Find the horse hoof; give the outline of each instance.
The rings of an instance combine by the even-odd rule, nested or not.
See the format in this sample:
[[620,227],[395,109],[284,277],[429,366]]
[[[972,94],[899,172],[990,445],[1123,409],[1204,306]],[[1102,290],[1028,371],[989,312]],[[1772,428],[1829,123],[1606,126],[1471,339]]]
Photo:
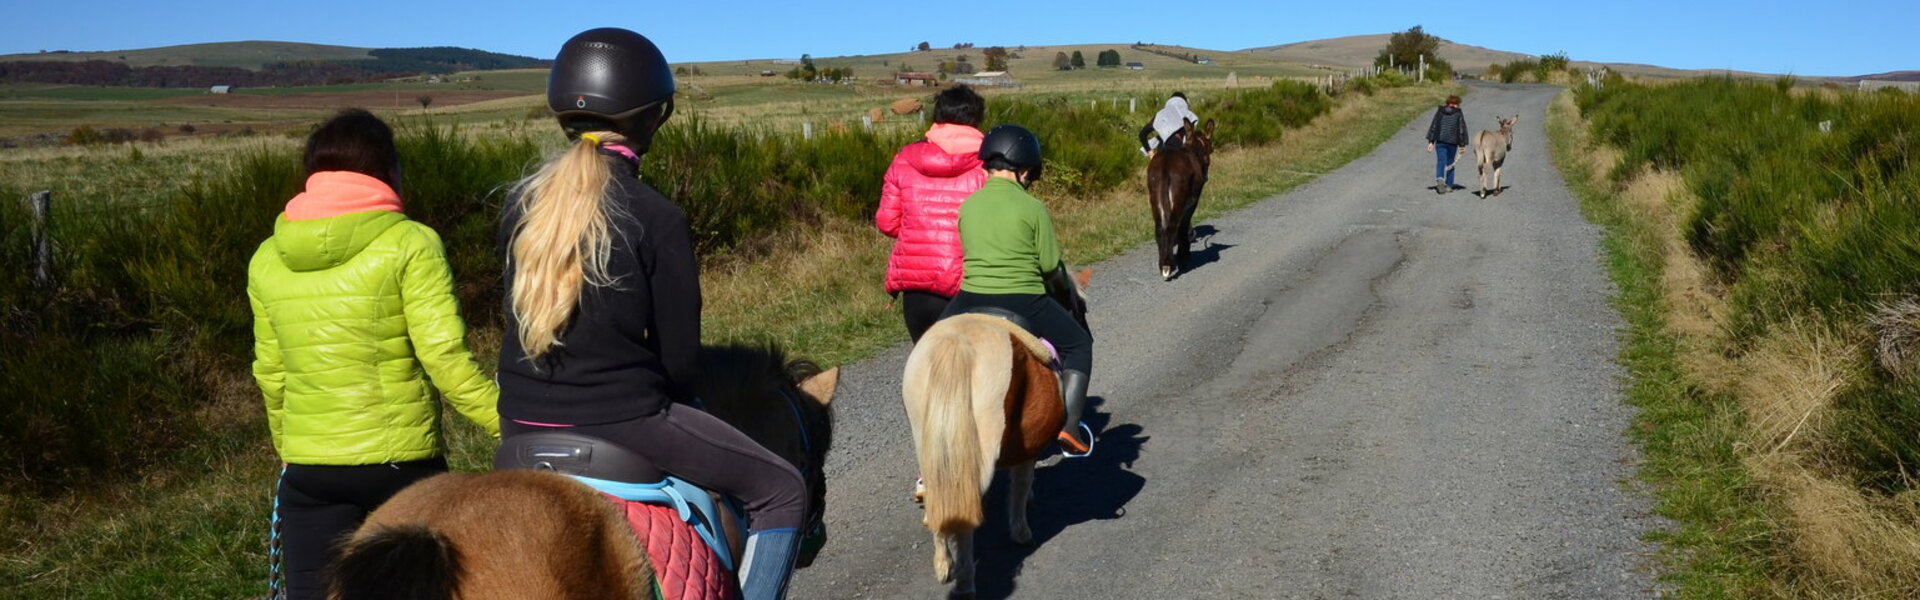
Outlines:
[[1033,545],[1033,535],[1030,527],[1016,527],[1010,534],[1011,541],[1020,546],[1029,546]]
[[1174,274],[1174,269],[1171,267],[1161,267],[1161,274],[1163,278],[1163,281],[1170,281]]

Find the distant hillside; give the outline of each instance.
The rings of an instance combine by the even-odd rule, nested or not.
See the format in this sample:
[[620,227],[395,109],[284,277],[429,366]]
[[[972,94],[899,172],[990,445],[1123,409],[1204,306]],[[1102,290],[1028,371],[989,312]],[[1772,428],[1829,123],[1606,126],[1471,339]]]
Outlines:
[[91,52],[72,52],[53,50],[40,53],[0,55],[0,62],[30,62],[47,61],[78,62],[99,60],[120,63],[133,68],[162,66],[228,67],[261,70],[288,63],[348,63],[352,66],[376,72],[443,72],[542,67],[549,61],[536,58],[454,47],[365,48],[286,42],[247,41],[185,45],[143,49]]
[[273,41],[243,41],[172,46],[142,49],[90,52],[69,52],[51,49],[46,52],[0,55],[0,62],[27,61],[76,61],[103,60],[124,63],[130,67],[177,66],[232,67],[257,70],[270,63],[290,61],[326,61],[372,59],[369,48],[365,48]]
[[1836,81],[1855,82],[1862,80],[1887,81],[1920,81],[1920,71],[1899,71],[1869,75],[1865,75],[1849,77],[1842,77],[1832,78]]
[[[1248,49],[1243,51],[1285,61],[1345,68],[1359,68],[1371,66],[1378,53],[1387,46],[1391,34],[1371,34],[1309,41]],[[1443,38],[1438,54],[1460,72],[1475,73],[1483,72],[1489,65],[1540,58],[1534,55],[1492,49],[1448,41]],[[1737,76],[1764,77],[1768,74],[1720,70],[1686,70],[1632,63],[1607,63],[1580,59],[1589,57],[1572,56],[1574,68],[1603,67],[1629,74],[1659,77],[1690,77],[1710,73],[1730,73]]]
[[278,42],[237,42],[109,52],[51,52],[0,56],[0,82],[21,82],[132,87],[200,87],[213,85],[270,86],[357,83],[413,74],[546,67],[548,60],[455,47],[395,48],[371,49]]

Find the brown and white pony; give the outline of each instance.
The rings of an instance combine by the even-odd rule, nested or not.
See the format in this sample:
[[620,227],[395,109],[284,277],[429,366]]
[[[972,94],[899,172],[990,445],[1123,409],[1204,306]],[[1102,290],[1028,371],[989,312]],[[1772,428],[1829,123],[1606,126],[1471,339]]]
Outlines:
[[[1498,131],[1481,130],[1477,137],[1474,151],[1478,165],[1480,189],[1477,195],[1482,198],[1501,193],[1500,174],[1507,155],[1510,150],[1513,137],[1513,127],[1520,115],[1510,118],[1496,117],[1499,127]],[[1487,184],[1490,170],[1493,183],[1491,191]]]
[[1174,138],[1180,143],[1163,145],[1153,156],[1147,168],[1147,184],[1151,209],[1154,217],[1159,269],[1164,280],[1170,280],[1187,261],[1193,237],[1192,220],[1209,173],[1216,120],[1208,119],[1203,127],[1190,121]]
[[[1036,461],[1056,439],[1066,417],[1058,379],[1050,364],[1051,353],[1040,340],[1005,318],[980,314],[960,314],[940,320],[925,333],[908,358],[901,388],[925,488],[917,499],[924,502],[923,524],[934,534],[934,573],[937,580],[951,582],[950,599],[971,599],[975,592],[975,562],[973,558],[973,532],[984,522],[983,495],[997,469],[1010,469],[1012,487],[1007,496],[1011,540],[1028,545],[1034,538],[1025,513],[1031,500]],[[1075,315],[1084,323],[1084,301],[1075,290]],[[1084,289],[1090,271],[1080,271],[1074,281]]]
[[[438,475],[406,488],[375,511],[344,545],[333,567],[329,598],[343,600],[382,598],[487,600],[635,599],[654,598],[655,572],[623,512],[607,497],[568,476],[533,469]],[[813,508],[808,520],[817,523],[825,508],[823,462],[831,444],[832,417],[829,403],[837,385],[838,369],[823,370],[804,360],[788,362],[777,349],[734,346],[703,349],[700,394],[711,412],[790,461],[806,475]]]

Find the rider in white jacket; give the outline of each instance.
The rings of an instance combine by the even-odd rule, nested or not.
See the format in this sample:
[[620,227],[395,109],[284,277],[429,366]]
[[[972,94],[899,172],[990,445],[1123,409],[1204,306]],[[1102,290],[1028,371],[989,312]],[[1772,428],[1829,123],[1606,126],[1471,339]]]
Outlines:
[[1140,134],[1143,153],[1150,154],[1162,144],[1173,139],[1175,134],[1190,123],[1200,123],[1199,117],[1190,110],[1184,92],[1174,92],[1163,108],[1157,112],[1152,122],[1141,130]]

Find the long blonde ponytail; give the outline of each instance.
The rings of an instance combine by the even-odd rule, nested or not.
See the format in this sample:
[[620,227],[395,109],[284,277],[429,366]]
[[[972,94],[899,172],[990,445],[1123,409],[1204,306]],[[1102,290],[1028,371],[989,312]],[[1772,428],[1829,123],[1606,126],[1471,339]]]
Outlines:
[[509,303],[518,323],[518,337],[527,358],[537,358],[559,344],[559,335],[575,311],[585,285],[606,286],[615,283],[606,268],[612,248],[614,207],[608,198],[607,187],[613,172],[596,150],[598,144],[625,141],[620,135],[608,132],[589,132],[516,186],[514,196],[521,217],[510,241],[509,259],[515,272]]

